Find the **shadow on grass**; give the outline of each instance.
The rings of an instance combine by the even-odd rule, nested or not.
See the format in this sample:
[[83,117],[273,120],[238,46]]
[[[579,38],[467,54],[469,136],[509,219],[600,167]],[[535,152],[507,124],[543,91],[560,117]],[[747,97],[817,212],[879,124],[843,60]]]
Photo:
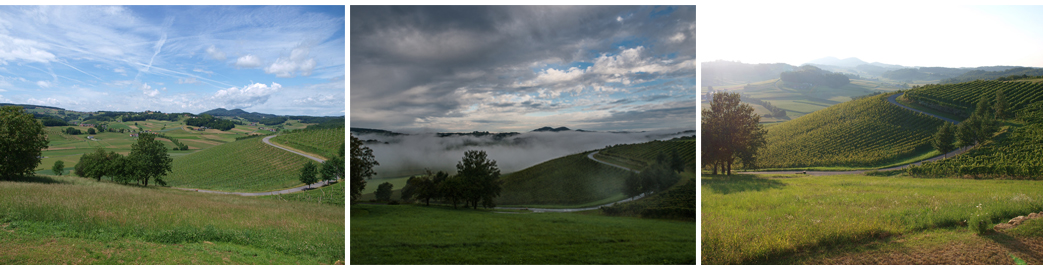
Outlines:
[[1033,247],[1027,244],[1015,237],[1004,233],[991,232],[984,236],[984,237],[998,244],[1003,246],[1008,250],[1016,253],[1018,257],[1022,258],[1031,257],[1037,260],[1043,260],[1043,255],[1034,251]]
[[0,178],[0,181],[17,182],[33,183],[54,184],[71,184],[71,182],[60,180],[54,179],[48,176],[36,175],[26,177],[4,178]]
[[735,175],[707,175],[702,180],[702,186],[710,189],[712,193],[727,194],[738,192],[751,191],[760,191],[770,189],[780,189],[787,185],[780,181],[771,179],[760,178],[754,175],[749,175],[737,174]]

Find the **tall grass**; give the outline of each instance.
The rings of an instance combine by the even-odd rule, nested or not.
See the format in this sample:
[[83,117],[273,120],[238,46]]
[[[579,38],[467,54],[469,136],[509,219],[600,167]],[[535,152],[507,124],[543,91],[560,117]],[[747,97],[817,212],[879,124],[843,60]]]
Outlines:
[[712,264],[729,264],[768,261],[778,257],[824,246],[872,241],[903,233],[945,227],[957,227],[977,214],[990,226],[1000,220],[1043,210],[1043,182],[1001,180],[927,179],[874,177],[849,175],[842,176],[777,179],[738,175],[730,177],[716,176],[702,179],[702,262]]
[[149,188],[131,187],[73,177],[49,177],[62,184],[0,182],[0,221],[7,230],[43,236],[88,239],[94,241],[107,242],[128,238],[163,244],[192,243],[205,241],[229,243],[298,256],[303,260],[330,262],[343,258],[344,215],[343,207],[320,205],[298,202],[287,202],[245,197],[187,192],[166,188]]

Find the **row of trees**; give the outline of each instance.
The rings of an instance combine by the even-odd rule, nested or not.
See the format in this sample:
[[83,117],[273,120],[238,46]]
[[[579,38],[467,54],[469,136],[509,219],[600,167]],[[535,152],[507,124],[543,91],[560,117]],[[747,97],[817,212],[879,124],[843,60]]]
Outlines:
[[432,199],[449,203],[456,207],[461,203],[466,207],[471,207],[475,209],[479,206],[490,208],[495,206],[494,199],[499,196],[502,190],[499,170],[495,160],[488,159],[486,152],[477,150],[465,151],[463,159],[457,165],[457,174],[452,176],[442,171],[435,173],[428,172],[427,176],[411,177],[402,191],[401,199],[408,201],[415,200],[423,200],[427,206]]
[[981,143],[991,138],[999,129],[1000,124],[999,119],[1010,117],[1007,108],[1008,104],[1005,98],[1002,90],[997,90],[994,103],[990,103],[988,97],[981,97],[974,111],[970,117],[957,125],[946,123],[941,126],[936,133],[932,142],[932,146],[944,154],[954,150],[960,146],[967,146]]
[[321,180],[327,182],[343,178],[345,173],[344,161],[343,157],[345,154],[344,149],[344,145],[342,144],[337,154],[321,163],[321,170],[315,163],[308,161],[302,168],[300,172],[299,179],[303,184],[310,185],[316,183]]
[[760,116],[754,113],[754,109],[749,104],[741,103],[739,93],[715,93],[710,103],[710,108],[702,110],[701,133],[702,142],[701,151],[703,166],[712,168],[712,173],[717,174],[718,170],[730,175],[733,163],[738,159],[746,168],[755,167],[757,158],[757,151],[766,144],[765,138],[766,130],[759,124]]
[[672,168],[670,164],[657,162],[651,165],[639,173],[635,173],[631,172],[624,181],[624,194],[628,197],[633,197],[642,194],[648,194],[662,191],[667,189],[679,181],[680,177],[677,173],[676,169]]
[[817,66],[805,65],[794,71],[789,71],[780,73],[780,79],[785,82],[789,83],[800,84],[807,83],[835,88],[841,87],[850,83],[850,79],[842,73],[835,73],[819,69]]
[[196,118],[190,118],[185,120],[185,124],[191,126],[197,126],[210,128],[217,129],[223,131],[227,131],[235,127],[236,123],[231,120],[223,119],[216,118],[208,114],[203,114]]
[[166,182],[161,178],[172,171],[172,159],[167,152],[166,147],[151,134],[142,134],[132,146],[130,154],[126,156],[113,152],[106,152],[103,148],[98,148],[94,152],[82,155],[75,168],[75,172],[78,176],[95,179],[100,181],[102,177],[108,176],[115,182],[126,184],[134,182],[140,185],[147,186],[152,179],[160,185],[166,186]]
[[787,117],[787,113],[785,110],[771,104],[770,102],[750,97],[744,94],[741,97],[741,101],[754,104],[758,104],[764,106],[770,113],[764,117],[769,117],[782,118]]

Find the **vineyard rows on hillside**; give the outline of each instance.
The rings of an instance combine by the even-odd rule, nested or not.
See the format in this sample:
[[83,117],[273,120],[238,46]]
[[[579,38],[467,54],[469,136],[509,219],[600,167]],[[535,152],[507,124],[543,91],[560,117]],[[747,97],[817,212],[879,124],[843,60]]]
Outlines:
[[825,166],[856,167],[871,167],[884,166],[911,157],[932,151],[930,143],[931,136],[944,121],[905,109],[887,102],[885,98],[891,94],[885,94],[859,99],[835,105],[788,122],[769,127],[765,138],[768,143],[758,152],[758,168],[791,168]]
[[687,164],[694,164],[696,160],[696,142],[692,136],[690,139],[686,138],[676,140],[662,141],[654,141],[642,143],[616,145],[600,151],[599,154],[604,155],[618,159],[626,160],[630,164],[638,164],[642,166],[647,166],[654,162],[659,154],[665,155],[667,159],[675,149],[677,152]]
[[328,129],[296,130],[288,132],[271,139],[271,141],[281,144],[286,145],[299,150],[328,157],[332,154],[336,154],[339,148],[344,144],[345,132],[345,128],[338,128],[334,129]]
[[1032,103],[1043,100],[1043,83],[1014,81],[974,81],[964,83],[941,85],[927,85],[923,87],[907,91],[904,96],[927,105],[934,105],[940,109],[950,109],[958,115],[967,116],[973,111],[981,96],[988,96],[990,100],[995,99],[996,91],[1002,90],[1011,110],[1018,110]]
[[260,138],[251,139],[224,144],[191,154],[175,158],[173,165],[173,171],[166,179],[171,186],[228,191],[265,191],[289,188],[301,185],[297,175],[300,169],[309,159],[262,143]]
[[621,194],[624,180],[628,173],[626,170],[601,164],[586,157],[587,153],[579,153],[551,160],[508,175],[504,176],[503,190],[496,203],[501,205],[540,204],[560,204],[565,205],[586,203],[600,200]]

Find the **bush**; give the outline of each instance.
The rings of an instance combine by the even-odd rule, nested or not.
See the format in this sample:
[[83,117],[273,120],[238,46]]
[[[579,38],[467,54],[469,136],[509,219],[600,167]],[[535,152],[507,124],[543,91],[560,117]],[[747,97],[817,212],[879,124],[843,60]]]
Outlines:
[[989,230],[989,226],[991,223],[988,213],[983,211],[982,204],[979,204],[976,208],[975,214],[970,217],[968,221],[968,225],[971,230],[976,232],[979,235],[983,235]]

